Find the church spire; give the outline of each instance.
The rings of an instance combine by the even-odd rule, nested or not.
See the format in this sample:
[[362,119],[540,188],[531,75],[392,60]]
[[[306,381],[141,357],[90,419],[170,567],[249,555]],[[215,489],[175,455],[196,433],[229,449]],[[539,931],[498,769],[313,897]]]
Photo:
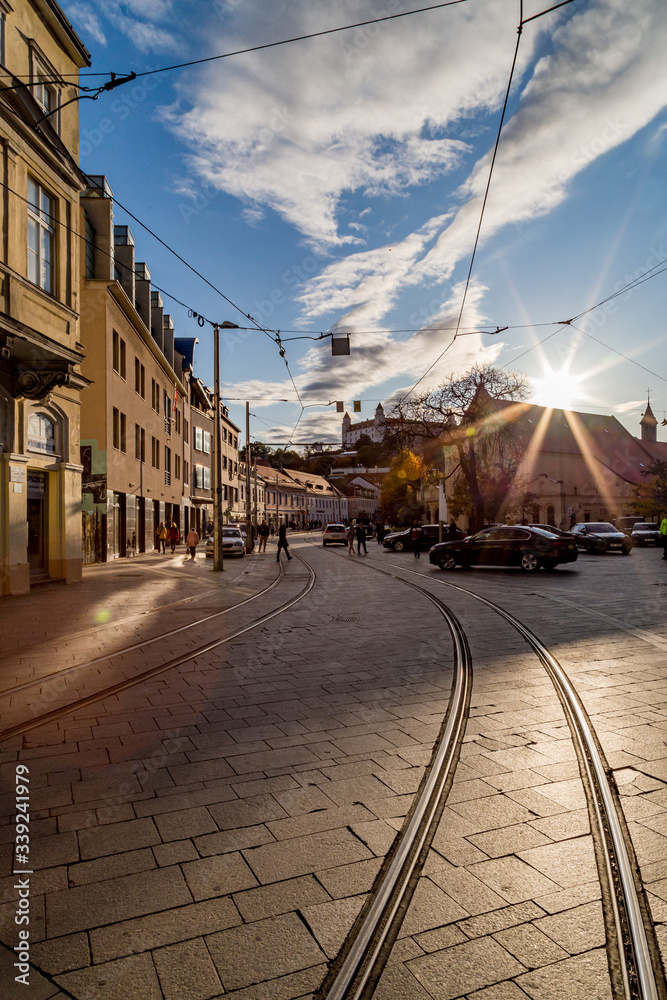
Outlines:
[[657,439],[657,428],[658,422],[654,415],[650,405],[650,395],[648,396],[646,409],[640,421],[641,431],[641,440],[651,443],[655,443]]

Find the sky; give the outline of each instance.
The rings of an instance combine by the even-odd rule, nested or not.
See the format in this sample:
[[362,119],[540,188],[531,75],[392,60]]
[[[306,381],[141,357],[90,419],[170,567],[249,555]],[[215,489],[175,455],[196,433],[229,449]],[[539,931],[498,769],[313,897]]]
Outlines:
[[[426,391],[480,363],[525,373],[534,402],[614,415],[636,435],[648,396],[658,421],[667,419],[666,267],[667,15],[664,0],[576,0],[549,12],[550,0],[464,0],[426,12],[413,0],[107,0],[60,0],[93,59],[89,73],[139,73],[259,46],[267,48],[142,77],[94,100],[80,101],[80,163],[85,172],[106,175],[116,199],[115,222],[132,228],[138,260],[147,262],[154,282],[185,305],[164,297],[178,336],[196,336],[195,375],[213,385],[213,332],[187,312],[253,329],[221,332],[221,386],[233,420],[245,429],[245,400],[251,402],[251,437],[273,443],[340,442],[341,417],[334,404],[341,399],[354,420],[372,419],[376,406]],[[390,19],[283,45],[270,43],[383,17]],[[330,331],[350,333],[350,356],[332,356]],[[120,208],[126,208],[207,279],[209,286]],[[90,87],[106,77],[81,78]]]

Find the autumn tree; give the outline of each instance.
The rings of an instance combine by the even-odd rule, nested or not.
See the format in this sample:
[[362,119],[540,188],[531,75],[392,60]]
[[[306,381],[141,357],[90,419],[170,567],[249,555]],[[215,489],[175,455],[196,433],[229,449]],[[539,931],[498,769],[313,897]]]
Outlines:
[[667,513],[667,461],[654,459],[642,473],[646,481],[635,487],[633,491],[633,511],[650,521],[657,520],[661,514]]
[[435,390],[400,401],[391,413],[394,440],[404,448],[421,448],[425,462],[439,461],[444,447],[453,458],[453,466],[447,472],[452,514],[468,513],[474,530],[478,530],[484,522],[506,516],[509,508],[516,506],[512,496],[524,486],[517,481],[517,473],[526,444],[516,421],[524,409],[520,404],[528,395],[528,386],[524,375],[477,364],[460,377],[452,375]]
[[383,516],[389,523],[418,521],[423,517],[424,508],[419,499],[419,486],[423,471],[422,464],[417,454],[405,448],[392,461],[389,471],[382,481],[380,503]]

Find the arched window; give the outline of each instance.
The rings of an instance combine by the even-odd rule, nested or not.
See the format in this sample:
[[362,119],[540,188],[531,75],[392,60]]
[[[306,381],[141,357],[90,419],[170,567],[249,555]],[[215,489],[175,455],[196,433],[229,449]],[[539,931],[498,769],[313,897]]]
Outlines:
[[547,523],[555,527],[556,526],[555,521],[555,508],[550,504],[547,508]]
[[55,455],[56,451],[55,442],[55,427],[53,422],[49,418],[42,414],[38,413],[32,413],[28,416],[27,427],[28,431],[27,450],[44,454]]
[[540,523],[540,508],[537,504],[532,506],[531,514],[532,522],[535,523]]

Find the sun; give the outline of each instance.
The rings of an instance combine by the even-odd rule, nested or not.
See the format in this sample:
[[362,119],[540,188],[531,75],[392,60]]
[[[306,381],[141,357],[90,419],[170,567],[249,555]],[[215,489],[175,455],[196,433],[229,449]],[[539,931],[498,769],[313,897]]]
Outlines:
[[581,377],[575,376],[563,369],[557,372],[549,369],[542,378],[533,380],[534,392],[531,402],[554,409],[569,409],[580,392]]

